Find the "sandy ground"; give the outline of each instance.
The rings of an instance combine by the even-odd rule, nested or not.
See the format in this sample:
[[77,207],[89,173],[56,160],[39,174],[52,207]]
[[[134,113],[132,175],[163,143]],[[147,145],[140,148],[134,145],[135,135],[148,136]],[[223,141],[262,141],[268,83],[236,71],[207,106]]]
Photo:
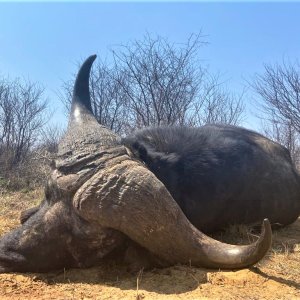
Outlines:
[[[109,299],[241,299],[300,299],[300,218],[296,223],[284,229],[274,232],[273,246],[266,258],[258,264],[248,269],[233,271],[210,270],[178,265],[170,268],[141,271],[137,274],[131,274],[126,271],[126,266],[113,264],[115,262],[106,262],[97,267],[81,270],[77,269],[67,270],[44,274],[0,274],[0,299]],[[23,193],[5,194],[0,195],[0,235],[14,227],[18,226],[18,220],[20,211],[37,203],[41,197],[41,191]],[[254,238],[247,228],[239,227],[217,236],[221,240],[229,242],[247,242]]]

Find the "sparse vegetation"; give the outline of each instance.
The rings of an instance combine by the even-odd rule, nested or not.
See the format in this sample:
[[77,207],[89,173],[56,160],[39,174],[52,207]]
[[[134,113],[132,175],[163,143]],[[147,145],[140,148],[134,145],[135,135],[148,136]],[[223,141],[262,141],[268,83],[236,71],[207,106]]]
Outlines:
[[[92,108],[98,121],[119,134],[125,134],[142,127],[150,126],[173,125],[199,126],[209,123],[217,123],[237,125],[243,120],[245,109],[243,102],[243,94],[237,95],[228,91],[220,76],[212,75],[200,57],[200,51],[204,43],[202,35],[190,35],[188,40],[182,44],[175,44],[160,36],[147,35],[143,38],[112,49],[110,63],[100,60],[92,70],[90,84]],[[69,111],[72,95],[72,91],[75,79],[75,75],[73,80],[64,82],[61,95],[61,100]]]
[[49,172],[47,161],[55,149],[46,146],[49,145],[49,137],[51,137],[51,144],[57,142],[53,137],[54,130],[46,130],[45,126],[49,117],[47,117],[47,102],[44,96],[44,90],[36,83],[18,79],[13,80],[2,78],[0,81],[0,190],[17,190],[35,188],[43,183]]

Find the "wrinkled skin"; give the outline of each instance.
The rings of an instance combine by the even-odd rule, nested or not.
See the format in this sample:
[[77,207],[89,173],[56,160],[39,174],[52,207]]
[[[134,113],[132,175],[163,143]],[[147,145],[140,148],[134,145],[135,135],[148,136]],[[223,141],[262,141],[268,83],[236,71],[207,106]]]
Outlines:
[[[0,272],[21,271],[34,271],[43,272],[60,268],[93,266],[108,256],[123,257],[132,262],[132,253],[138,256],[144,267],[155,265],[163,266],[179,263],[191,263],[197,266],[213,268],[242,268],[254,264],[264,257],[271,244],[271,229],[269,221],[259,214],[256,221],[263,221],[261,235],[254,244],[239,246],[222,243],[207,236],[193,226],[182,211],[167,189],[159,173],[157,177],[134,155],[132,151],[123,144],[120,137],[98,123],[92,113],[88,83],[90,70],[96,56],[91,56],[84,63],[79,72],[75,83],[71,110],[67,132],[59,144],[59,150],[49,181],[46,186],[44,199],[40,205],[21,214],[21,226],[0,238]],[[207,199],[203,199],[203,203],[210,200],[207,194]]]

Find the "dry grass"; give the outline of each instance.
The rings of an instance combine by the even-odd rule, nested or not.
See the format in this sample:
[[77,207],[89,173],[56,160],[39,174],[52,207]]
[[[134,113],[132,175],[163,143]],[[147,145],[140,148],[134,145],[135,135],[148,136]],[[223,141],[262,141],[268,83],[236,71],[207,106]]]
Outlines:
[[[125,266],[117,265],[112,262],[105,262],[101,266],[82,270],[75,269],[45,274],[0,274],[0,299],[7,299],[134,299],[247,299],[300,299],[300,218],[296,223],[284,229],[274,232],[273,246],[267,257],[254,267],[237,271],[220,271],[195,268],[191,266],[176,266],[169,268],[147,271],[141,271],[137,274],[133,275],[127,272]],[[23,193],[12,193],[0,195],[0,235],[17,225],[20,211],[37,204],[42,197],[42,190]],[[224,234],[218,234],[218,238],[228,242],[248,243],[254,239],[256,233],[243,226],[241,227],[233,227]]]
[[38,189],[36,190],[32,190],[20,192],[5,192],[0,190],[0,235],[12,228],[16,227],[19,223],[19,217],[21,211],[27,209],[36,205],[40,202],[43,196],[43,189]]

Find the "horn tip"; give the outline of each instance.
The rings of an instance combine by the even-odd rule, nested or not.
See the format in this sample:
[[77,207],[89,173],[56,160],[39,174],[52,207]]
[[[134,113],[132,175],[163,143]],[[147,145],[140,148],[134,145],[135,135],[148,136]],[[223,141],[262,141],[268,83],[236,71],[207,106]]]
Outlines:
[[263,221],[262,226],[262,233],[261,238],[266,240],[266,244],[269,244],[268,248],[272,247],[271,246],[272,240],[272,230],[271,225],[269,219],[265,218]]
[[89,60],[92,62],[94,62],[97,57],[97,55],[95,54],[91,55],[88,57],[88,61]]
[[269,219],[267,218],[265,218],[262,223],[262,228],[264,232],[268,233],[272,233],[271,225]]
[[271,229],[271,226],[270,222],[268,218],[265,218],[263,221],[263,226],[266,227],[270,227]]

